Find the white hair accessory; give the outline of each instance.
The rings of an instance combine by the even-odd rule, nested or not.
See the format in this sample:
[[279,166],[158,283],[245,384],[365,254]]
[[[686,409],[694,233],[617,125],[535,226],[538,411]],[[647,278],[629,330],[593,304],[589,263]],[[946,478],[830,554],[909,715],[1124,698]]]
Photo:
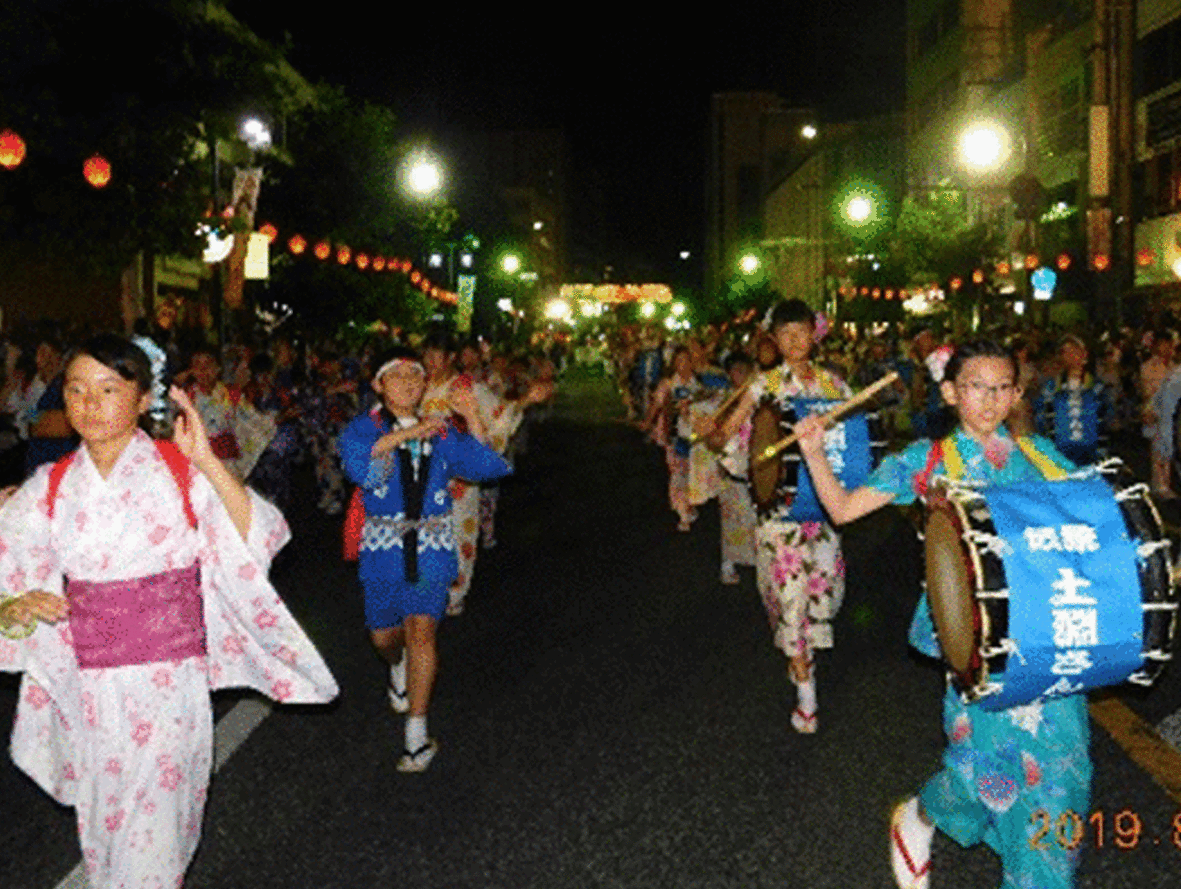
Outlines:
[[388,361],[379,368],[375,374],[373,380],[378,380],[386,373],[395,367],[400,364],[408,364],[416,368],[423,376],[427,375],[424,366],[418,361],[413,359],[401,357],[397,357]]
[[935,349],[925,358],[925,362],[932,379],[938,383],[943,382],[947,365],[954,353],[954,348],[948,344]]

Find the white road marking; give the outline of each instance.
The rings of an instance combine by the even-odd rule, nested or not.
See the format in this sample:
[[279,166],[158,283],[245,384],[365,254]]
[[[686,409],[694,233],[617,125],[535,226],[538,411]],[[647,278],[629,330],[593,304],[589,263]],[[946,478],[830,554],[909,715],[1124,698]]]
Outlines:
[[[239,702],[214,725],[214,750],[212,770],[215,775],[248,737],[272,712],[272,704],[268,699],[257,697],[250,697]],[[55,889],[90,889],[84,864],[80,861],[71,872],[56,885]]]
[[1161,721],[1157,728],[1157,730],[1162,737],[1177,750],[1181,752],[1181,710],[1178,710]]

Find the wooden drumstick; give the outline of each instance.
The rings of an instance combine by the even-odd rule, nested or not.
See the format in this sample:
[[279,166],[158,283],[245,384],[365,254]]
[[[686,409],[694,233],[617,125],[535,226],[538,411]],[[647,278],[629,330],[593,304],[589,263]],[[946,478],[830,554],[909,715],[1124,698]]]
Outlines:
[[[846,401],[836,406],[821,416],[824,427],[828,427],[845,414],[876,396],[882,389],[896,381],[899,377],[898,372],[892,372],[878,380]],[[798,435],[794,432],[774,444],[768,446],[758,457],[756,462],[760,463],[773,458],[783,450],[796,442]]]
[[[719,408],[710,416],[709,420],[712,426],[716,426],[721,417],[725,414],[748,389],[753,381],[755,375],[751,374],[743,384],[732,391]],[[703,438],[695,432],[690,435],[689,440],[692,445]]]

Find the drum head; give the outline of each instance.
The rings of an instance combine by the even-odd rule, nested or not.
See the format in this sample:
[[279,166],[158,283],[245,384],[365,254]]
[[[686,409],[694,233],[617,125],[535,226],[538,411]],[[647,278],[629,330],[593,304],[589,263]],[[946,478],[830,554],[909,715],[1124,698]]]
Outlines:
[[769,399],[757,406],[751,417],[751,430],[749,448],[749,473],[748,477],[752,500],[760,510],[765,510],[774,503],[782,479],[783,463],[781,455],[765,460],[760,459],[764,450],[781,439],[780,414],[774,401]]
[[957,674],[964,675],[969,671],[976,645],[972,588],[972,583],[963,549],[960,526],[947,506],[931,510],[925,529],[926,585],[932,614],[945,659]]

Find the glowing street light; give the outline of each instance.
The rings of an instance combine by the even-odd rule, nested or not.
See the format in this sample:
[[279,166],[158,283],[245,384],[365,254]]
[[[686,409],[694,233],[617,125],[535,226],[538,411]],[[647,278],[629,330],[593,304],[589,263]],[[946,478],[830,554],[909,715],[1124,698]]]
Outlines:
[[686,310],[686,306],[683,302],[677,301],[670,306],[671,315],[678,318],[684,314]]
[[442,171],[438,162],[425,153],[421,153],[409,159],[405,172],[405,184],[410,193],[419,198],[428,198],[434,196],[442,186]]
[[654,316],[656,309],[655,305],[651,302],[644,302],[640,308],[641,315],[645,318],[650,318]]
[[500,311],[508,313],[512,313],[514,308],[512,300],[508,298],[502,298],[497,301],[497,306]]
[[240,130],[241,138],[254,150],[269,148],[272,143],[272,136],[270,130],[260,119],[251,117],[243,121]]
[[743,274],[751,275],[758,271],[761,265],[759,258],[753,254],[746,254],[739,260],[739,267]]
[[551,320],[563,320],[569,318],[571,311],[570,303],[562,299],[553,299],[546,305],[545,316]]
[[801,130],[801,135],[808,140],[814,139],[817,135],[817,128],[811,124],[806,124]]
[[501,267],[504,272],[510,275],[516,274],[521,269],[521,262],[520,257],[513,253],[509,253],[504,256],[501,261]]
[[873,213],[873,205],[869,198],[863,195],[853,195],[846,203],[844,209],[845,216],[852,222],[856,224],[861,224],[867,221]]
[[961,161],[970,169],[977,172],[991,172],[1000,169],[1008,159],[1011,149],[1011,141],[1008,131],[1002,126],[992,121],[981,121],[969,125],[960,136],[959,151]]

